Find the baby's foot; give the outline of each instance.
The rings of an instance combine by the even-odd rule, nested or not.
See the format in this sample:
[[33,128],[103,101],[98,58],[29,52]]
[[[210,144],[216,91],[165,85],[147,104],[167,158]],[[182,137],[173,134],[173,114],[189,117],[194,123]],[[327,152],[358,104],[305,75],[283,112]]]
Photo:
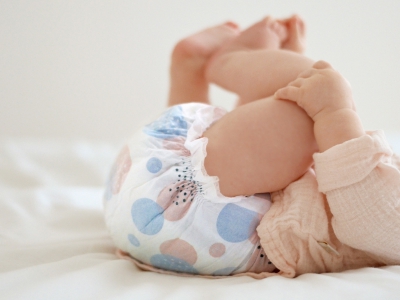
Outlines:
[[305,23],[298,15],[294,15],[288,19],[278,21],[287,28],[287,38],[282,44],[281,48],[284,49],[300,53],[304,53],[305,47]]
[[270,17],[266,17],[240,33],[240,35],[225,44],[213,55],[207,64],[206,69],[206,78],[211,82],[213,82],[213,75],[219,68],[221,63],[224,59],[224,55],[234,52],[251,50],[274,49],[281,49],[282,43],[288,39],[288,27],[285,22],[276,20]]
[[238,36],[240,31],[237,25],[231,21],[226,23],[207,29],[181,40],[175,47],[172,54],[170,71],[171,81],[169,100],[169,105],[173,105],[188,102],[201,102],[208,103],[208,83],[205,79],[204,74],[205,67],[210,57],[226,43]]
[[287,39],[287,26],[283,23],[276,20],[270,17],[266,17],[245,30],[237,37],[230,42],[225,45],[218,51],[217,55],[220,55],[229,52],[240,50],[247,50],[270,49],[280,49],[282,42]]
[[230,22],[223,23],[224,24],[206,29],[190,36],[178,42],[173,51],[172,56],[172,61],[179,61],[179,63],[184,63],[192,65],[195,63],[202,64],[223,45],[237,36],[240,32],[237,24]]

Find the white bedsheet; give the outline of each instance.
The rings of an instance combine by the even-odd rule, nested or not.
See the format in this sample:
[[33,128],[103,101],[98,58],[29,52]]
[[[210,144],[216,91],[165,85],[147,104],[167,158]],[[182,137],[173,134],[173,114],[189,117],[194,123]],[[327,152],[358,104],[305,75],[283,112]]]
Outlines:
[[[307,274],[294,279],[276,277],[260,280],[244,277],[214,280],[197,278],[185,278],[140,271],[128,261],[118,259],[114,254],[115,250],[103,222],[102,203],[103,183],[118,147],[103,143],[31,140],[25,139],[12,139],[1,142],[0,148],[0,299],[186,299],[373,299],[400,299],[400,266],[377,268],[367,268],[340,273],[322,274]],[[391,139],[400,151],[400,136]]]

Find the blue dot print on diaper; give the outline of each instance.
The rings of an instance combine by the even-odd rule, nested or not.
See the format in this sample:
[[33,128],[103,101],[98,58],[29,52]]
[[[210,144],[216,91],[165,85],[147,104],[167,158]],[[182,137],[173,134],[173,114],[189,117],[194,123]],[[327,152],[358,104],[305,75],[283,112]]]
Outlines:
[[128,239],[131,244],[137,247],[141,246],[140,245],[140,243],[138,239],[132,234],[128,234]]
[[198,274],[198,271],[190,264],[184,260],[181,259],[170,255],[162,254],[158,254],[151,257],[150,262],[153,266],[161,269],[173,271],[177,272],[194,274]]
[[239,206],[235,204],[229,203],[223,208],[219,214],[217,221],[217,230],[219,235],[225,240],[229,242],[236,243],[241,242],[251,237],[259,223],[258,214],[255,212],[245,208]]
[[131,211],[132,220],[140,232],[147,235],[154,235],[158,233],[162,229],[164,222],[163,212],[163,208],[155,202],[150,199],[146,198],[142,198],[135,201],[132,206]]
[[153,157],[149,159],[146,165],[147,170],[151,173],[157,173],[161,170],[162,166],[162,164],[161,160],[155,157]]
[[155,121],[144,127],[143,132],[149,135],[157,138],[166,139],[175,137],[180,136],[186,137],[187,135],[188,125],[183,116],[182,112],[182,108],[178,106],[174,106],[168,110],[159,118]]

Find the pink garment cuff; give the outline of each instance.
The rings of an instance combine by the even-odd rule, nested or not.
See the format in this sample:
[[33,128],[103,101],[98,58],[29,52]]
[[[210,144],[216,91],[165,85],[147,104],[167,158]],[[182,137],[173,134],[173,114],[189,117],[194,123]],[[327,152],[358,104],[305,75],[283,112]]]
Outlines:
[[318,182],[318,188],[320,192],[325,193],[329,191],[351,185],[364,179],[380,162],[384,162],[387,157],[392,155],[393,153],[389,145],[383,131],[367,132],[364,136],[344,142],[329,149],[322,153],[314,153],[314,157],[316,177]]

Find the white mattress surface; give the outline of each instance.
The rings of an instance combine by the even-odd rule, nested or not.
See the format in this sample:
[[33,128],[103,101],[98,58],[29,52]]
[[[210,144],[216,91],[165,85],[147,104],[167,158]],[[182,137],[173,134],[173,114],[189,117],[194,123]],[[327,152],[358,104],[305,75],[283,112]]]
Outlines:
[[[10,139],[1,141],[0,151],[0,299],[186,299],[379,299],[400,299],[400,266],[377,268],[366,268],[339,273],[323,274],[306,274],[294,279],[275,277],[257,280],[248,277],[230,278],[216,280],[170,276],[141,271],[128,261],[119,259],[114,255],[115,250],[104,224],[102,210],[103,187],[109,168],[120,145],[96,142],[35,140],[29,139]],[[391,142],[400,153],[400,135],[391,135]]]

